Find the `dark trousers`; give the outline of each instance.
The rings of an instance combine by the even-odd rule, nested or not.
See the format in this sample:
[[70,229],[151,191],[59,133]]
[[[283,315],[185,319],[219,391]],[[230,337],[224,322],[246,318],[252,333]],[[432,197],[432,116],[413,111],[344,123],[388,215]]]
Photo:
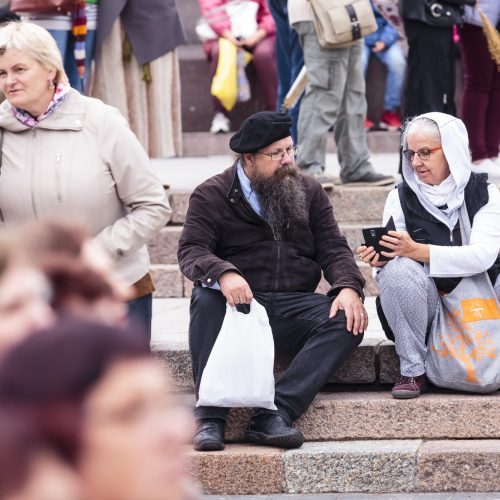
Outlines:
[[[329,378],[342,364],[357,345],[361,342],[363,335],[353,336],[346,328],[345,314],[340,310],[335,318],[329,320],[329,313],[332,299],[323,294],[299,293],[254,293],[255,299],[266,308],[273,334],[276,355],[294,356],[287,369],[276,382],[275,393],[275,402],[279,413],[289,422],[300,416],[308,407],[316,395]],[[226,301],[221,292],[197,286],[193,290],[190,307],[189,341],[196,395],[197,396],[202,374],[221,327],[225,315]],[[226,419],[229,408],[213,407],[197,407],[194,412],[197,419],[206,418],[215,418]],[[271,410],[259,409],[257,413],[276,413]]]
[[462,118],[467,128],[471,153],[473,161],[496,157],[499,153],[500,133],[500,74],[488,50],[487,40],[481,27],[465,23],[460,30],[462,57],[464,68],[464,86],[462,96]]
[[148,294],[148,295],[132,300],[127,303],[129,317],[133,324],[134,324],[143,331],[147,342],[149,343],[151,339],[152,307],[152,294]]
[[419,21],[404,19],[404,25],[409,45],[407,79],[404,108],[404,117],[411,117],[424,113],[435,111],[455,115],[456,111],[454,98],[455,90],[455,53],[453,39],[453,27],[433,27]]

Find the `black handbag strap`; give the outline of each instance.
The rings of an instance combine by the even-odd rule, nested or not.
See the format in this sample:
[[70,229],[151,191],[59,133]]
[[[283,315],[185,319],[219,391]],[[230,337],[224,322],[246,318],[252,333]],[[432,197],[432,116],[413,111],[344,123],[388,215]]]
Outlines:
[[344,6],[349,16],[352,28],[352,40],[356,40],[361,38],[361,26],[355,10],[351,3],[349,4]]

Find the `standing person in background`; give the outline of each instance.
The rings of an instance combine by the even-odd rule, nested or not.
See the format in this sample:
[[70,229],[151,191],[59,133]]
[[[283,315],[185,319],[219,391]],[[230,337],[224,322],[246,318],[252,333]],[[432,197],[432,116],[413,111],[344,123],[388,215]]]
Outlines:
[[[268,6],[274,20],[276,28],[276,59],[278,79],[278,92],[277,109],[280,110],[285,98],[293,83],[294,83],[304,64],[303,52],[296,31],[290,26],[288,14],[287,0],[267,0]],[[298,143],[297,134],[297,125],[301,99],[300,98],[293,108],[289,112],[292,119],[292,125],[291,132],[294,143]]]
[[[62,56],[65,71],[68,77],[71,87],[82,93],[87,93],[91,72],[91,66],[94,54],[95,38],[97,25],[98,5],[98,0],[81,0],[85,8],[83,13],[80,8],[72,15],[68,15],[55,13],[51,14],[35,12],[23,13],[21,18],[39,25],[48,30],[55,39]],[[80,31],[84,28],[84,33],[75,35],[74,29]],[[83,72],[78,68],[84,68]]]
[[365,44],[362,61],[365,75],[367,70],[370,57],[372,55],[378,58],[384,65],[387,69],[387,77],[384,100],[384,109],[381,119],[386,128],[390,130],[398,130],[401,126],[401,122],[399,114],[399,110],[401,102],[401,94],[406,72],[406,59],[402,47],[398,42],[399,38],[399,34],[380,13],[372,1],[372,6],[378,28],[377,31],[365,37]]
[[0,108],[0,126],[4,131],[0,193],[0,209],[4,224],[16,226],[22,222],[64,215],[86,225],[95,242],[115,261],[117,271],[127,285],[133,286],[136,299],[129,301],[129,313],[138,319],[150,336],[153,283],[149,271],[150,263],[146,244],[168,221],[171,211],[163,188],[152,170],[148,157],[123,118],[117,111],[98,100],[83,96],[68,85],[60,54],[53,39],[47,31],[33,23],[13,22],[0,28],[0,88],[6,97]]
[[[231,19],[224,8],[212,19],[211,12],[222,7],[231,0],[198,0],[202,15],[209,23],[217,38],[205,41],[203,47],[209,63],[212,78],[214,77],[217,69],[219,57],[219,38],[225,38],[237,46],[251,52],[253,57],[252,62],[255,68],[264,99],[266,110],[273,111],[276,107],[277,81],[275,53],[275,26],[265,0],[255,0],[254,2],[257,6],[255,17],[248,21],[256,24],[256,32],[251,36],[244,39],[236,38],[232,32]],[[212,121],[210,132],[215,133],[226,133],[230,131],[231,127],[227,111],[216,96],[212,96],[214,110],[215,114]]]
[[[408,69],[404,113],[406,118],[433,111],[456,115],[455,98],[455,50],[453,38],[453,28],[454,22],[460,22],[460,14],[463,6],[467,3],[473,4],[476,0],[453,0],[433,3],[431,7],[426,0],[400,0],[400,9],[409,46],[408,59]],[[450,15],[445,14],[450,11]]]
[[343,184],[351,183],[358,185],[384,186],[394,183],[394,177],[376,173],[369,159],[370,155],[366,140],[365,123],[367,107],[365,93],[365,83],[361,63],[363,40],[358,40],[348,47],[325,49],[319,43],[313,22],[312,8],[307,0],[288,0],[288,11],[291,24],[298,34],[303,49],[308,81],[300,109],[298,125],[299,146],[297,164],[305,173],[314,176],[322,185],[324,189],[333,189],[333,178],[325,175],[326,159],[326,143],[329,130],[333,127],[340,168],[340,179]]
[[182,155],[182,147],[179,67],[175,49],[186,41],[174,0],[104,0],[99,3],[98,22],[96,40],[95,74],[91,94],[119,110],[128,121],[132,130],[150,156],[157,158]]
[[[459,29],[461,50],[464,67],[464,87],[462,95],[462,118],[467,128],[473,164],[483,171],[500,174],[500,160],[499,156],[500,134],[500,73],[488,50],[487,40],[482,28],[482,23],[477,9],[467,6],[465,12],[465,22]],[[480,0],[479,5],[493,26],[497,26],[500,21],[500,2],[496,0]]]

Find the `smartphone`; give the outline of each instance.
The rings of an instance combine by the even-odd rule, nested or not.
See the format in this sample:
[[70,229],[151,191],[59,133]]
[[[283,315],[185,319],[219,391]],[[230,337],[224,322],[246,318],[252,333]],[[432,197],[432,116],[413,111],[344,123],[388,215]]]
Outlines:
[[395,230],[395,226],[393,218],[391,217],[388,222],[386,226],[382,226],[363,228],[362,231],[364,238],[364,245],[368,247],[368,246],[372,246],[379,255],[379,262],[387,261],[391,259],[391,257],[387,257],[381,254],[382,251],[390,251],[386,248],[379,244],[379,242],[382,238],[382,236],[388,234],[388,231]]

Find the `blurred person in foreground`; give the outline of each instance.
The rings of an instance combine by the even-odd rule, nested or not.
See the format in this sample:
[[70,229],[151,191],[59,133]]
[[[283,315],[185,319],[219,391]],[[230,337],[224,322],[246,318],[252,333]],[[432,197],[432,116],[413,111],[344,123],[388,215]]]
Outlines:
[[[227,305],[250,304],[254,297],[266,309],[273,335],[276,353],[295,357],[293,361],[277,381],[275,387],[276,410],[257,408],[245,433],[248,442],[285,448],[297,448],[303,444],[303,434],[291,425],[308,407],[322,387],[362,340],[368,319],[363,303],[363,287],[365,283],[345,238],[340,232],[328,197],[318,182],[310,176],[302,175],[295,165],[295,148],[291,136],[292,119],[287,113],[259,112],[248,118],[230,140],[230,148],[239,155],[232,166],[198,186],[192,194],[178,250],[179,264],[182,272],[195,283],[191,298],[189,335],[195,390],[198,395],[202,374],[224,319]],[[229,408],[198,405],[194,410],[199,428],[194,440],[196,451],[211,451],[224,449],[224,428]],[[323,273],[331,288],[326,295],[315,293]]]
[[58,317],[68,316],[113,325],[124,325],[128,322],[126,301],[131,298],[132,291],[115,272],[112,260],[88,235],[83,226],[69,221],[57,220],[47,220],[41,222],[27,224],[21,231],[23,242],[30,259],[47,277],[51,284],[52,291],[50,303]]
[[[396,229],[382,237],[381,244],[388,249],[381,254],[392,259],[382,263],[373,247],[360,246],[357,251],[361,259],[379,270],[377,278],[380,288],[380,306],[378,312],[387,336],[393,340],[400,360],[401,377],[392,390],[393,397],[401,399],[415,398],[426,390],[425,360],[427,351],[426,338],[436,313],[440,294],[452,292],[462,278],[487,271],[496,293],[500,298],[500,281],[498,277],[500,270],[500,193],[496,186],[487,182],[487,174],[472,173],[467,132],[463,122],[448,114],[432,112],[414,118],[406,124],[402,137],[403,159],[403,181],[387,198],[382,221],[384,225],[393,217]],[[462,244],[459,214],[464,203],[471,223],[470,243]]]
[[30,415],[48,449],[74,468],[81,481],[82,495],[86,500],[182,500],[193,498],[193,489],[188,479],[185,446],[191,435],[190,420],[187,413],[174,398],[158,361],[150,357],[148,349],[132,332],[97,324],[66,321],[16,346],[6,357],[0,368],[0,406],[14,408]]
[[56,319],[50,306],[51,292],[50,284],[41,271],[28,262],[28,258],[22,251],[21,244],[16,234],[4,230],[0,236],[0,360],[6,351],[21,340],[35,332],[50,325]]
[[4,131],[2,154],[2,181],[0,185],[0,208],[5,225],[16,225],[22,222],[42,219],[62,214],[86,224],[96,241],[114,260],[117,271],[127,284],[133,286],[136,299],[129,301],[129,312],[141,321],[149,333],[151,325],[153,283],[149,270],[149,256],[145,245],[168,220],[171,212],[163,187],[153,172],[147,155],[119,112],[96,99],[83,96],[69,86],[55,41],[45,29],[27,22],[13,23],[0,27],[0,88],[7,99],[0,107],[0,126]]
[[32,416],[16,408],[9,408],[1,407],[0,412],[0,499],[5,500],[84,500],[80,479],[73,468],[57,451],[57,447],[43,435]]

